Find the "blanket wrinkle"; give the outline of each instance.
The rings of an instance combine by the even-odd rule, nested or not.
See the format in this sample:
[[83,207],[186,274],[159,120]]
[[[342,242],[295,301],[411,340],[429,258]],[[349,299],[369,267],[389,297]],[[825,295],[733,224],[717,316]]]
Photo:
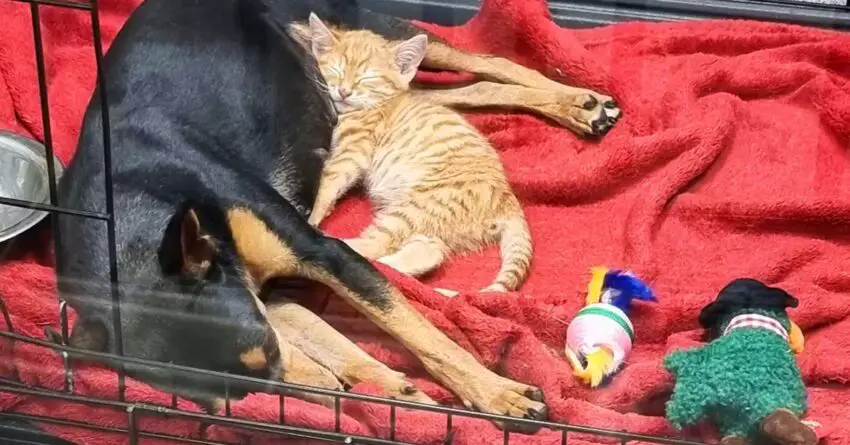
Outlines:
[[[826,445],[850,443],[850,301],[850,236],[846,229],[850,214],[850,34],[793,25],[737,20],[656,23],[634,22],[581,30],[560,28],[552,22],[545,0],[483,0],[481,10],[461,27],[418,23],[461,49],[505,56],[576,87],[597,89],[617,97],[625,117],[601,140],[582,140],[542,117],[496,110],[469,111],[468,118],[499,149],[509,178],[525,207],[535,245],[532,273],[521,291],[500,296],[476,291],[491,281],[499,264],[497,247],[454,258],[421,282],[378,265],[423,315],[487,366],[511,378],[543,388],[553,421],[640,433],[717,440],[710,425],[674,432],[662,416],[673,382],[661,365],[663,355],[677,349],[699,347],[705,339],[696,319],[700,309],[731,279],[749,276],[786,289],[801,301],[790,313],[806,334],[806,351],[797,358],[810,396],[810,418],[827,425]],[[636,305],[632,318],[638,339],[624,369],[605,387],[593,391],[578,384],[563,356],[566,325],[582,306],[590,267],[597,265],[631,269],[651,284],[660,302]],[[72,158],[83,114],[96,82],[90,18],[86,12],[42,6],[41,21],[44,36],[52,131],[57,155],[66,163]],[[58,327],[58,313],[47,222],[0,250],[0,293],[17,333],[44,339],[44,327]],[[0,128],[44,140],[29,5],[0,1],[4,29],[0,41]],[[375,358],[405,373],[427,394],[444,405],[460,407],[460,401],[430,377],[410,352],[338,298],[331,298],[320,315]],[[65,389],[62,357],[35,345],[0,340],[0,376],[59,391]],[[56,416],[113,428],[126,428],[126,412],[0,392],[0,411]],[[273,437],[230,426],[204,426],[194,421],[141,416],[142,431],[233,443],[277,443]],[[347,399],[342,404],[341,431],[389,438],[389,407]],[[396,439],[438,445],[446,438],[444,414],[398,409]],[[370,206],[362,196],[352,196],[342,202],[322,227],[331,236],[355,236],[370,220]],[[111,399],[117,396],[116,373],[93,365],[74,364],[74,394]],[[287,424],[333,430],[333,410],[287,396],[284,415]],[[503,442],[503,432],[487,421],[455,417],[452,443],[462,445]],[[234,416],[277,424],[282,414],[276,395],[254,394],[232,404]],[[102,0],[98,2],[105,50],[140,0]],[[44,430],[75,443],[107,445],[128,443],[123,435],[45,424]],[[128,378],[128,400],[170,406],[172,396]],[[511,443],[525,445],[561,444],[559,432],[544,430],[533,436],[511,434]],[[421,71],[419,82],[447,84],[469,80],[469,73]],[[615,438],[570,432],[570,444],[619,443]],[[460,289],[461,296],[447,300],[430,287]],[[364,382],[351,391],[378,396],[381,389]],[[199,407],[180,399],[179,408],[198,413]],[[166,443],[146,437],[145,443]]]

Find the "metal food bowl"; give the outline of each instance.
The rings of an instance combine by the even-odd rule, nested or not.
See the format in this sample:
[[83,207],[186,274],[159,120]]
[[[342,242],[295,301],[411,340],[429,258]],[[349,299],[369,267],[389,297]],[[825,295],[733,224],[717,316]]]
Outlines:
[[[49,181],[47,168],[45,147],[37,141],[8,132],[0,130],[0,197],[21,200],[41,204],[49,204]],[[10,240],[34,226],[46,216],[47,212],[0,204],[0,243]],[[54,165],[57,181],[64,169],[60,160],[54,156]]]

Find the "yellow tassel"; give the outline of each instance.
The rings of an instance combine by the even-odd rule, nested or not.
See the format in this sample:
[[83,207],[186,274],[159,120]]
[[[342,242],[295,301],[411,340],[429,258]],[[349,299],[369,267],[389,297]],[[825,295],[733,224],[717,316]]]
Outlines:
[[605,375],[606,371],[613,362],[613,353],[606,348],[601,347],[588,354],[584,357],[587,363],[586,367],[574,369],[574,375],[593,388],[597,387],[601,382]]
[[590,268],[592,276],[588,286],[588,290],[586,300],[586,305],[594,304],[599,302],[601,298],[603,284],[605,276],[608,272],[608,268],[600,266]]
[[798,325],[791,320],[791,331],[789,336],[789,340],[790,346],[792,350],[795,354],[799,354],[803,352],[804,348],[804,337],[802,332]]

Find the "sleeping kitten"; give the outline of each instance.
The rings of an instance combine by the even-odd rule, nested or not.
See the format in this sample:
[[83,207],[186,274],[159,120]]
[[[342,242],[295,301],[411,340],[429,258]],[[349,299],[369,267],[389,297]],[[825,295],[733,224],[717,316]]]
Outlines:
[[[418,276],[435,269],[452,253],[469,252],[499,242],[503,263],[495,279],[484,291],[513,291],[521,285],[529,270],[532,253],[531,238],[522,207],[512,192],[497,153],[482,135],[458,113],[446,107],[430,103],[407,91],[426,52],[427,36],[419,35],[400,43],[390,42],[370,31],[330,29],[313,13],[307,25],[297,29],[316,59],[335,107],[340,114],[332,150],[323,171],[317,198],[309,218],[310,224],[317,226],[327,216],[338,199],[361,180],[375,208],[375,220],[358,238],[345,240],[348,245],[366,258],[374,259],[406,274]],[[457,295],[454,291],[440,290],[445,296]]]

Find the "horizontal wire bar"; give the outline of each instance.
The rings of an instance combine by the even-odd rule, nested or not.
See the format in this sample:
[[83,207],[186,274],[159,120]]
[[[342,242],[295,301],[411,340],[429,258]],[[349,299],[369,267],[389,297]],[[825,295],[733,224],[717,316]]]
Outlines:
[[[97,431],[114,434],[127,434],[128,430],[120,428],[110,427],[103,427],[82,422],[60,419],[49,417],[28,414],[8,413],[0,413],[0,419],[5,419],[23,421],[32,421],[61,426],[66,426],[93,431]],[[222,442],[218,442],[187,438],[158,433],[139,432],[139,436],[149,438],[169,440],[185,443],[190,443],[202,445],[231,445]]]
[[218,377],[227,380],[266,386],[271,388],[322,395],[347,399],[425,411],[436,412],[500,422],[510,422],[578,433],[585,433],[617,438],[626,438],[630,440],[642,440],[665,445],[704,445],[703,443],[679,439],[667,438],[567,424],[531,420],[440,406],[428,405],[412,402],[338,391],[283,382],[272,381],[223,373],[201,369],[128,357],[118,357],[111,354],[87,351],[51,343],[22,335],[0,331],[0,337],[7,337],[24,342],[97,360],[111,361],[120,360],[125,362],[202,375]]
[[79,357],[89,357],[94,360],[110,362],[119,361],[200,375],[208,376],[255,385],[261,385],[271,389],[321,395],[359,401],[423,411],[451,414],[468,418],[482,419],[501,423],[505,422],[528,426],[536,426],[560,431],[565,430],[576,433],[584,433],[602,436],[642,441],[665,445],[706,445],[701,442],[631,433],[584,426],[533,420],[459,409],[450,407],[423,404],[419,403],[313,387],[284,382],[266,380],[244,376],[235,375],[130,357],[118,357],[111,354],[87,351],[44,341],[22,335],[0,331],[0,337],[6,337],[60,351],[64,351]]
[[0,205],[6,205],[16,207],[42,211],[69,215],[92,219],[107,221],[109,218],[108,214],[79,210],[71,209],[45,204],[37,203],[11,198],[0,197]]
[[24,3],[37,4],[41,5],[62,7],[83,10],[91,10],[93,7],[90,2],[81,2],[61,0],[11,0],[17,2]]
[[[402,442],[393,442],[382,439],[324,431],[285,425],[279,425],[237,418],[230,418],[208,414],[196,413],[145,404],[114,401],[62,393],[42,389],[7,387],[0,386],[0,392],[62,400],[78,404],[110,407],[119,410],[126,410],[131,407],[136,413],[160,417],[190,419],[223,426],[230,426],[259,432],[263,432],[308,439],[335,441],[343,443],[361,443],[365,445],[408,445]],[[0,419],[7,414],[0,412]],[[127,433],[127,430],[120,430],[121,433]],[[59,419],[55,419],[64,422],[69,422]]]

